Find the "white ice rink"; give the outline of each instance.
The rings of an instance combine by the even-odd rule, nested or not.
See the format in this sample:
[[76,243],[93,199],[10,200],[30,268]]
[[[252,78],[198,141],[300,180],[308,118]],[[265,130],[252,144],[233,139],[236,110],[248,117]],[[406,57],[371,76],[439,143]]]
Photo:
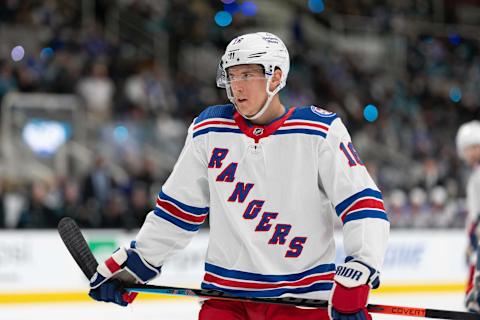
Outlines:
[[[195,298],[168,298],[159,300],[144,300],[136,301],[126,308],[104,303],[88,302],[48,304],[43,303],[19,304],[0,304],[0,320],[108,320],[112,319],[133,320],[186,320],[197,319],[197,313],[200,306]],[[463,293],[447,293],[397,294],[389,294],[373,295],[370,299],[371,303],[439,309],[452,310],[463,310],[462,305]],[[399,319],[419,319],[421,318],[381,315],[373,315],[374,319],[394,320]]]

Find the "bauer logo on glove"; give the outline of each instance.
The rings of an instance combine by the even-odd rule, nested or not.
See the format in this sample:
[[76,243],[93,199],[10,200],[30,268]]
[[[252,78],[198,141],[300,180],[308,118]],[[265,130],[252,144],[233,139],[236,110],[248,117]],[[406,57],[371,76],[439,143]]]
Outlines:
[[346,287],[354,287],[363,284],[367,284],[371,273],[368,267],[358,262],[353,261],[346,264],[338,266],[336,270],[335,281],[342,284]]

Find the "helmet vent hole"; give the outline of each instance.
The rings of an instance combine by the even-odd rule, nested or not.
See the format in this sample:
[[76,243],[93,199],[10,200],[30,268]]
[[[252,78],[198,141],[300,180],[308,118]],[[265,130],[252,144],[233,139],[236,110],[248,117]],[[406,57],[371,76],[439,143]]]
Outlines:
[[251,54],[247,57],[250,58],[258,58],[266,54],[268,52],[257,52],[252,54]]

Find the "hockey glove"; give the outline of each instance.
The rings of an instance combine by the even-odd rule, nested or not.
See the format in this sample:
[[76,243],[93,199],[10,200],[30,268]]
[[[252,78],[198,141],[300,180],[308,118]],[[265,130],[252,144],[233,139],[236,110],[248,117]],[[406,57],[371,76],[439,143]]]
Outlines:
[[337,266],[336,273],[334,280],[329,308],[329,312],[331,320],[371,320],[372,318],[366,308],[369,292],[371,288],[377,288],[379,285],[379,276],[378,272],[364,263],[354,260],[350,260],[344,264]]
[[105,262],[98,265],[97,271],[92,277],[90,281],[90,289],[89,296],[98,301],[112,302],[125,307],[135,299],[137,293],[128,293],[123,287],[122,283],[118,278],[125,279],[129,278],[131,282],[135,282],[143,284],[152,279],[160,274],[160,267],[154,267],[144,260],[136,249],[134,240],[132,241],[131,248],[127,249],[122,247],[113,253]]

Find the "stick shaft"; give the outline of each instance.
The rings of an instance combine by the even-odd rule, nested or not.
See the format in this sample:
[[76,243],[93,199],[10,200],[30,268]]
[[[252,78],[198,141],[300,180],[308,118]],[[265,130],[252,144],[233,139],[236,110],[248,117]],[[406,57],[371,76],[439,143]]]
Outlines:
[[[212,298],[224,300],[249,301],[259,303],[267,303],[289,305],[300,307],[320,308],[324,308],[328,307],[328,301],[322,300],[298,298],[254,298],[234,296],[226,293],[214,290],[210,290],[183,288],[162,286],[137,284],[125,287],[127,290],[133,292],[140,292],[158,294],[187,296],[203,298]],[[459,311],[454,311],[409,307],[373,304],[369,304],[367,308],[369,312],[374,313],[396,315],[407,317],[442,319],[475,320],[480,320],[480,315],[472,313]]]
[[142,284],[127,285],[125,289],[131,292],[139,292],[159,294],[176,295],[197,297],[206,298],[212,298],[226,300],[247,301],[261,303],[267,303],[288,305],[304,307],[320,308],[324,308],[328,307],[328,301],[322,300],[289,297],[283,298],[269,298],[247,297],[236,296],[223,292],[215,290],[196,289],[161,286]]

